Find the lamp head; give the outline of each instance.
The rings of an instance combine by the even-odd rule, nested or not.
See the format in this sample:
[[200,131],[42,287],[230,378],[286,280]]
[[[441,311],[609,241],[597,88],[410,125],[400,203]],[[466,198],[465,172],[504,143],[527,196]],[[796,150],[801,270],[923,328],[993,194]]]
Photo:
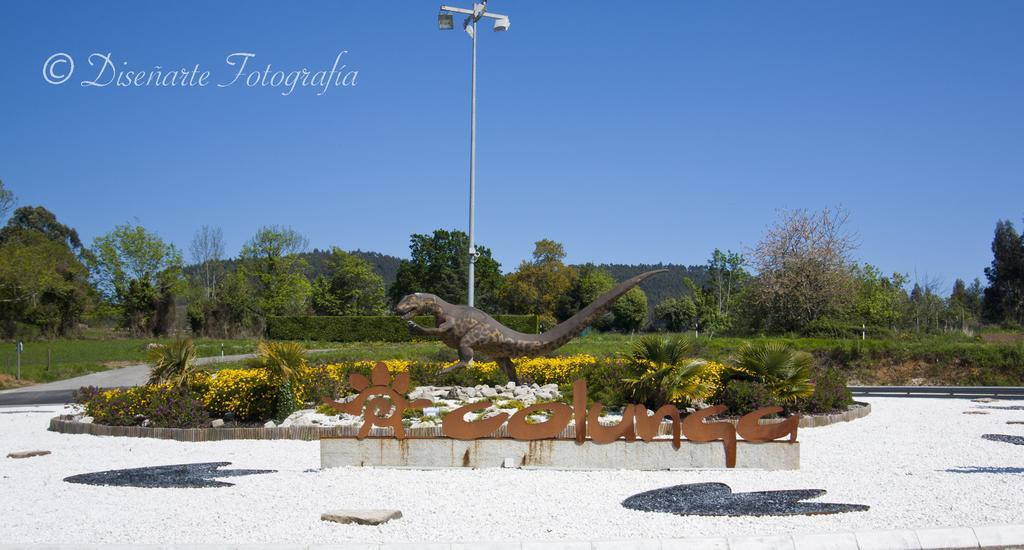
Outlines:
[[453,15],[449,13],[442,12],[438,14],[438,26],[439,30],[452,30],[454,26],[453,23]]
[[510,21],[508,17],[501,17],[496,19],[493,27],[494,32],[500,32],[507,31],[510,26]]

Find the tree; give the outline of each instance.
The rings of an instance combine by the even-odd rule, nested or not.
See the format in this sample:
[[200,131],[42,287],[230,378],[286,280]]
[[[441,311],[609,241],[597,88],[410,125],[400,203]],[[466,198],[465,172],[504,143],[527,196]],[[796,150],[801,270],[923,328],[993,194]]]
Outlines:
[[984,316],[988,321],[996,323],[1013,322],[1017,324],[1024,324],[1024,240],[1010,221],[999,220],[996,225],[995,233],[992,244],[993,258],[991,266],[984,270],[989,283],[984,292]]
[[956,279],[950,296],[947,301],[947,321],[952,326],[956,326],[962,331],[967,332],[969,327],[980,319],[983,292],[980,280],[976,278],[969,287],[962,279]]
[[[388,292],[390,304],[395,304],[405,295],[416,292],[432,293],[453,304],[465,304],[467,300],[469,237],[462,231],[449,231],[437,229],[431,235],[415,234],[410,236],[411,259],[401,261],[395,280]],[[497,312],[497,300],[498,290],[502,283],[500,264],[493,259],[489,248],[476,244],[478,255],[475,266],[475,306],[490,312]]]
[[531,261],[523,261],[515,272],[508,275],[499,295],[503,306],[510,313],[541,315],[551,320],[555,319],[557,306],[573,285],[578,275],[575,269],[564,264],[565,251],[561,244],[546,238],[536,242]]
[[884,327],[892,329],[898,325],[902,317],[902,311],[908,298],[904,289],[907,279],[905,275],[895,272],[891,276],[885,277],[878,268],[867,263],[862,266],[854,266],[852,272],[856,282],[857,290],[854,307],[855,320],[870,326]]
[[931,332],[938,331],[941,327],[941,321],[945,308],[945,302],[937,292],[939,285],[938,281],[927,279],[922,283],[915,283],[910,293],[904,318],[916,332]]
[[193,334],[222,338],[236,337],[240,335],[261,336],[263,332],[263,318],[259,309],[254,290],[245,274],[236,270],[226,274],[219,282],[211,299],[205,299],[200,296],[190,301],[188,305],[188,313],[189,323]]
[[684,296],[680,298],[671,298],[662,302],[655,307],[655,318],[664,323],[666,329],[672,332],[680,332],[694,329],[697,325],[697,312],[695,304],[690,296]]
[[256,309],[261,317],[281,315],[301,315],[307,312],[312,287],[304,274],[308,264],[297,254],[305,250],[308,240],[290,227],[266,226],[260,228],[254,236],[242,247],[239,258],[239,271],[251,287]]
[[799,330],[812,321],[848,311],[852,301],[853,280],[850,269],[852,252],[856,247],[855,236],[845,229],[849,214],[844,209],[825,209],[818,213],[810,213],[806,210],[784,211],[779,221],[769,229],[753,251],[753,258],[758,274],[752,285],[750,297],[752,304],[768,330]]
[[728,316],[722,312],[716,291],[712,288],[701,288],[691,279],[687,277],[683,280],[691,294],[687,297],[693,305],[694,316],[692,320],[694,329],[701,331],[712,337],[715,332],[726,330],[730,327],[730,321]]
[[194,235],[190,248],[192,260],[198,267],[201,275],[201,283],[206,298],[212,297],[216,288],[220,267],[220,262],[223,258],[225,250],[222,228],[203,225]]
[[150,333],[157,336],[167,333],[173,323],[174,310],[173,305],[175,295],[181,292],[183,286],[182,273],[182,256],[173,244],[166,243],[157,235],[138,225],[129,223],[115,227],[111,232],[94,239],[89,260],[92,270],[93,278],[102,294],[119,309],[122,317],[122,325],[134,334]]
[[3,275],[0,281],[0,317],[4,322],[3,332],[11,335],[17,324],[32,325],[48,336],[64,336],[70,333],[82,315],[92,305],[94,292],[89,282],[89,272],[81,260],[83,250],[76,231],[60,223],[52,213],[41,207],[22,207],[17,210],[0,231],[0,263],[4,264]]
[[312,308],[317,315],[382,315],[386,309],[385,291],[383,279],[375,273],[372,266],[365,261],[334,246],[328,264],[331,273],[326,277],[320,276],[314,281],[312,289]]
[[749,274],[743,269],[747,261],[742,254],[728,251],[724,253],[716,248],[707,263],[708,287],[713,296],[718,316],[723,319],[729,319],[740,291],[745,282],[749,278]]
[[643,328],[648,319],[648,306],[646,294],[638,287],[634,287],[613,303],[612,310],[613,318],[612,323],[613,327],[624,332],[634,332]]
[[20,336],[22,327],[29,327],[51,337],[68,335],[91,303],[93,291],[88,281],[88,270],[66,244],[54,241],[38,231],[21,230],[16,232],[8,232],[0,244],[0,334],[6,337]]
[[[556,317],[561,321],[567,319],[594,301],[603,294],[615,287],[615,280],[606,271],[591,264],[585,264],[578,269],[578,275],[573,281],[569,289],[558,302],[556,310]],[[599,321],[595,326],[605,324]]]
[[4,228],[0,230],[0,241],[4,241],[23,231],[36,231],[52,241],[64,244],[74,252],[80,255],[86,252],[76,230],[59,222],[54,214],[41,206],[27,206],[16,209]]
[[16,202],[16,197],[10,190],[6,189],[4,183],[0,179],[0,220],[3,220],[13,207]]

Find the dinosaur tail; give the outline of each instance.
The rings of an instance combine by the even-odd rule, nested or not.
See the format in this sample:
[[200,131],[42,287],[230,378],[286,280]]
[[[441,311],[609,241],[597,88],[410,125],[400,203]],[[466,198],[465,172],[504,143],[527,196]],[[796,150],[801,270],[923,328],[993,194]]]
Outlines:
[[539,335],[539,339],[545,349],[555,349],[577,336],[588,326],[610,310],[615,300],[645,280],[659,273],[667,272],[667,269],[657,269],[640,274],[620,283],[574,315],[543,334]]

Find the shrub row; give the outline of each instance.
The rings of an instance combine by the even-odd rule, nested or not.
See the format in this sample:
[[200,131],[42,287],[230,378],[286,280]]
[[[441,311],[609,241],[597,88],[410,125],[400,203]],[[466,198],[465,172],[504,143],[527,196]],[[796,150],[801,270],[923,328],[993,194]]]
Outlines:
[[[913,363],[927,365],[929,369],[926,375],[932,383],[966,385],[1024,385],[1024,343],[984,343],[968,337],[956,337],[952,335],[909,340],[885,339],[768,338],[762,340],[783,342],[798,350],[811,352],[821,365],[838,367],[849,374],[854,374],[863,383],[873,383],[877,367]],[[698,356],[719,360],[728,360],[747,340],[738,338],[699,339],[695,351]]]
[[832,368],[817,370],[814,379],[814,391],[812,395],[798,399],[792,403],[782,403],[775,399],[767,386],[761,382],[736,379],[728,381],[721,393],[713,402],[726,405],[728,409],[727,414],[731,416],[741,416],[763,407],[781,405],[790,412],[797,412],[811,414],[823,414],[843,411],[853,404],[852,396],[847,386],[847,380],[840,372]]
[[[400,342],[429,339],[425,337],[412,335],[405,321],[396,316],[284,316],[267,318],[267,337],[276,340],[310,340],[347,342],[370,341]],[[537,315],[495,315],[495,319],[509,328],[524,333],[535,334],[539,332],[539,321]],[[430,316],[418,316],[413,320],[424,327],[435,327],[434,318]]]

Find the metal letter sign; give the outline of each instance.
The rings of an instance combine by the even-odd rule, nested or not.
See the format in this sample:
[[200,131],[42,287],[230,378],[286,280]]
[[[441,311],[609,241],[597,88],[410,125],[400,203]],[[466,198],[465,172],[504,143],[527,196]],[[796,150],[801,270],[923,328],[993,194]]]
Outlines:
[[[597,402],[587,410],[586,403],[586,381],[581,379],[574,382],[573,405],[555,402],[534,404],[513,414],[501,413],[486,419],[467,421],[465,415],[483,410],[492,405],[491,401],[480,401],[468,404],[451,412],[441,421],[444,437],[462,440],[493,438],[501,426],[506,425],[509,438],[524,441],[555,439],[574,419],[576,444],[607,444],[618,440],[650,442],[657,436],[660,424],[665,418],[671,422],[673,447],[679,449],[682,436],[694,442],[722,441],[728,468],[735,467],[737,436],[749,442],[769,442],[788,436],[791,443],[796,441],[800,415],[790,415],[781,423],[761,425],[761,417],[781,412],[781,407],[763,408],[743,416],[735,426],[729,422],[705,422],[706,418],[726,412],[724,404],[709,407],[684,416],[674,405],[665,404],[652,413],[642,404],[625,405],[621,422],[612,426],[600,425],[599,420],[603,405]],[[403,395],[409,388],[410,380],[408,372],[400,372],[393,381],[384,363],[377,363],[371,375],[372,385],[364,376],[354,373],[350,375],[350,385],[360,393],[346,404],[324,398],[324,402],[342,413],[363,416],[363,424],[356,439],[366,438],[373,426],[392,428],[395,439],[406,439],[401,421],[404,410],[431,406],[431,401],[426,399],[408,400]],[[528,424],[527,416],[538,411],[548,411],[552,415],[544,422]]]

